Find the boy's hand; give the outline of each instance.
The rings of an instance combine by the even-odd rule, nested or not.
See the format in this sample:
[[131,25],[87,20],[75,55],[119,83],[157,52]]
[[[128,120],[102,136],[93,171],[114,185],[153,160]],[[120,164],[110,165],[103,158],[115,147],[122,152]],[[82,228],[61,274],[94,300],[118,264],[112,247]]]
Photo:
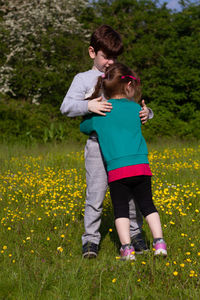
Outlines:
[[147,122],[149,115],[149,110],[146,105],[144,100],[142,100],[142,109],[139,114],[139,115],[141,119],[142,124],[145,124]]
[[102,101],[102,97],[97,97],[99,98],[96,98],[92,100],[88,101],[88,111],[104,116],[107,114],[103,113],[104,112],[110,112],[112,108],[112,104],[106,101]]

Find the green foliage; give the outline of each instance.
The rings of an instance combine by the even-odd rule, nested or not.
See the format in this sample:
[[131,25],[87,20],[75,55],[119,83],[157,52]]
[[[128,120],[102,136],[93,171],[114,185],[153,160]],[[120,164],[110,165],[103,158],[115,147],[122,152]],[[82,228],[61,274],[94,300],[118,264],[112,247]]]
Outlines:
[[[143,97],[154,112],[154,118],[145,126],[144,133],[149,139],[156,136],[168,136],[175,135],[179,137],[192,137],[199,138],[200,82],[200,5],[182,1],[182,11],[176,12],[169,10],[165,4],[159,5],[159,1],[149,0],[138,1],[134,0],[101,0],[90,2],[85,9],[81,9],[78,3],[72,1],[79,10],[74,20],[79,24],[78,30],[72,30],[68,21],[66,19],[67,31],[59,12],[54,11],[59,17],[58,24],[62,25],[62,30],[54,29],[53,25],[44,27],[44,31],[37,30],[37,46],[34,42],[35,36],[23,34],[23,50],[17,54],[18,48],[14,47],[13,54],[9,46],[9,32],[14,36],[15,30],[19,35],[18,28],[6,27],[4,21],[6,10],[0,11],[0,36],[2,41],[0,45],[0,61],[2,73],[0,80],[0,92],[15,98],[15,103],[9,99],[3,104],[0,110],[6,112],[1,121],[2,138],[7,138],[11,135],[16,138],[22,137],[27,139],[47,142],[53,140],[73,139],[78,140],[83,138],[78,132],[80,120],[67,119],[60,116],[59,108],[75,74],[90,68],[92,64],[87,52],[90,33],[98,26],[104,23],[110,25],[122,34],[124,45],[124,53],[119,59],[140,74],[143,91]],[[26,18],[22,18],[26,31],[29,27]],[[16,13],[23,13],[11,10],[11,16],[13,19]],[[45,116],[45,112],[51,110],[51,118]],[[43,104],[31,107],[30,102]],[[72,128],[73,133],[71,136],[67,128]],[[44,19],[38,25],[42,29]],[[25,8],[29,7],[30,3],[26,2]],[[38,29],[37,24],[31,30]],[[12,121],[15,116],[17,121]]]
[[0,131],[1,141],[11,142],[15,142],[20,141],[24,143],[45,143],[55,141],[60,142],[67,139],[68,141],[83,142],[86,140],[86,137],[80,133],[79,128],[80,118],[69,119],[61,115],[59,109],[49,104],[34,105],[26,102],[19,102],[12,100],[7,103],[2,101],[0,108]]

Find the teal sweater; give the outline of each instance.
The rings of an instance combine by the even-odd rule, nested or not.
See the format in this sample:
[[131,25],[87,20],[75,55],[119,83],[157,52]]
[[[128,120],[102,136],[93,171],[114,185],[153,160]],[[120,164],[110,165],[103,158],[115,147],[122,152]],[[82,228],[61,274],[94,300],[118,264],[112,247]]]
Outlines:
[[124,99],[110,99],[109,102],[111,102],[113,107],[111,111],[104,116],[93,114],[89,115],[80,125],[80,131],[88,135],[90,135],[94,131],[97,133],[98,139],[103,156],[106,163],[107,171],[110,171],[118,168],[132,165],[148,163],[148,153],[147,146],[141,131],[141,123],[139,113],[141,109],[140,105],[127,99],[123,98]]

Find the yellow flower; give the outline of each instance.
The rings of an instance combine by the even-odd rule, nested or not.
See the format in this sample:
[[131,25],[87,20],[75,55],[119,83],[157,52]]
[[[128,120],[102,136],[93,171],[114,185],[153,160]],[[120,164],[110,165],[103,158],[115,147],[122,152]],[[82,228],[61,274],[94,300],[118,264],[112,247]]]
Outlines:
[[183,267],[182,268],[186,265],[183,263],[179,265],[181,266],[179,267]]
[[141,281],[140,277],[137,281],[138,282],[140,282]]
[[3,250],[6,250],[7,248],[7,246],[5,244],[3,247]]
[[110,227],[109,232],[112,232],[114,230],[111,228]]
[[112,282],[115,283],[117,279],[115,278],[113,278]]
[[9,232],[11,229],[11,227],[8,227]]
[[47,241],[51,240],[50,239],[50,237],[47,237]]
[[177,270],[176,272],[175,270],[173,273],[174,276],[177,276],[178,274]]
[[200,256],[200,252],[198,252],[198,256]]
[[12,262],[15,263],[15,260],[13,258]]
[[63,234],[59,237],[64,238],[66,236]]
[[188,255],[192,254],[189,252],[184,253],[187,255]]
[[191,243],[190,246],[193,247],[194,247],[194,243]]
[[167,261],[166,266],[169,266],[169,262],[168,263]]
[[63,252],[63,248],[60,246],[56,248],[58,249],[57,250],[62,253]]
[[145,265],[147,263],[144,261],[142,261],[141,264]]

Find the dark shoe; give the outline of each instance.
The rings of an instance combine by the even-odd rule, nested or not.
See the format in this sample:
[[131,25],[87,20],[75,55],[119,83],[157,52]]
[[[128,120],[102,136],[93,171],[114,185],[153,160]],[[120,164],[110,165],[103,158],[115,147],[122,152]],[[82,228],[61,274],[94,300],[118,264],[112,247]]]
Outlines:
[[83,259],[84,258],[96,258],[98,253],[98,245],[94,243],[90,242],[87,242],[87,243],[83,245],[82,250]]
[[133,246],[135,250],[135,253],[138,254],[143,254],[145,252],[149,251],[149,249],[141,233],[137,234],[136,236],[132,237],[131,238],[131,243]]

